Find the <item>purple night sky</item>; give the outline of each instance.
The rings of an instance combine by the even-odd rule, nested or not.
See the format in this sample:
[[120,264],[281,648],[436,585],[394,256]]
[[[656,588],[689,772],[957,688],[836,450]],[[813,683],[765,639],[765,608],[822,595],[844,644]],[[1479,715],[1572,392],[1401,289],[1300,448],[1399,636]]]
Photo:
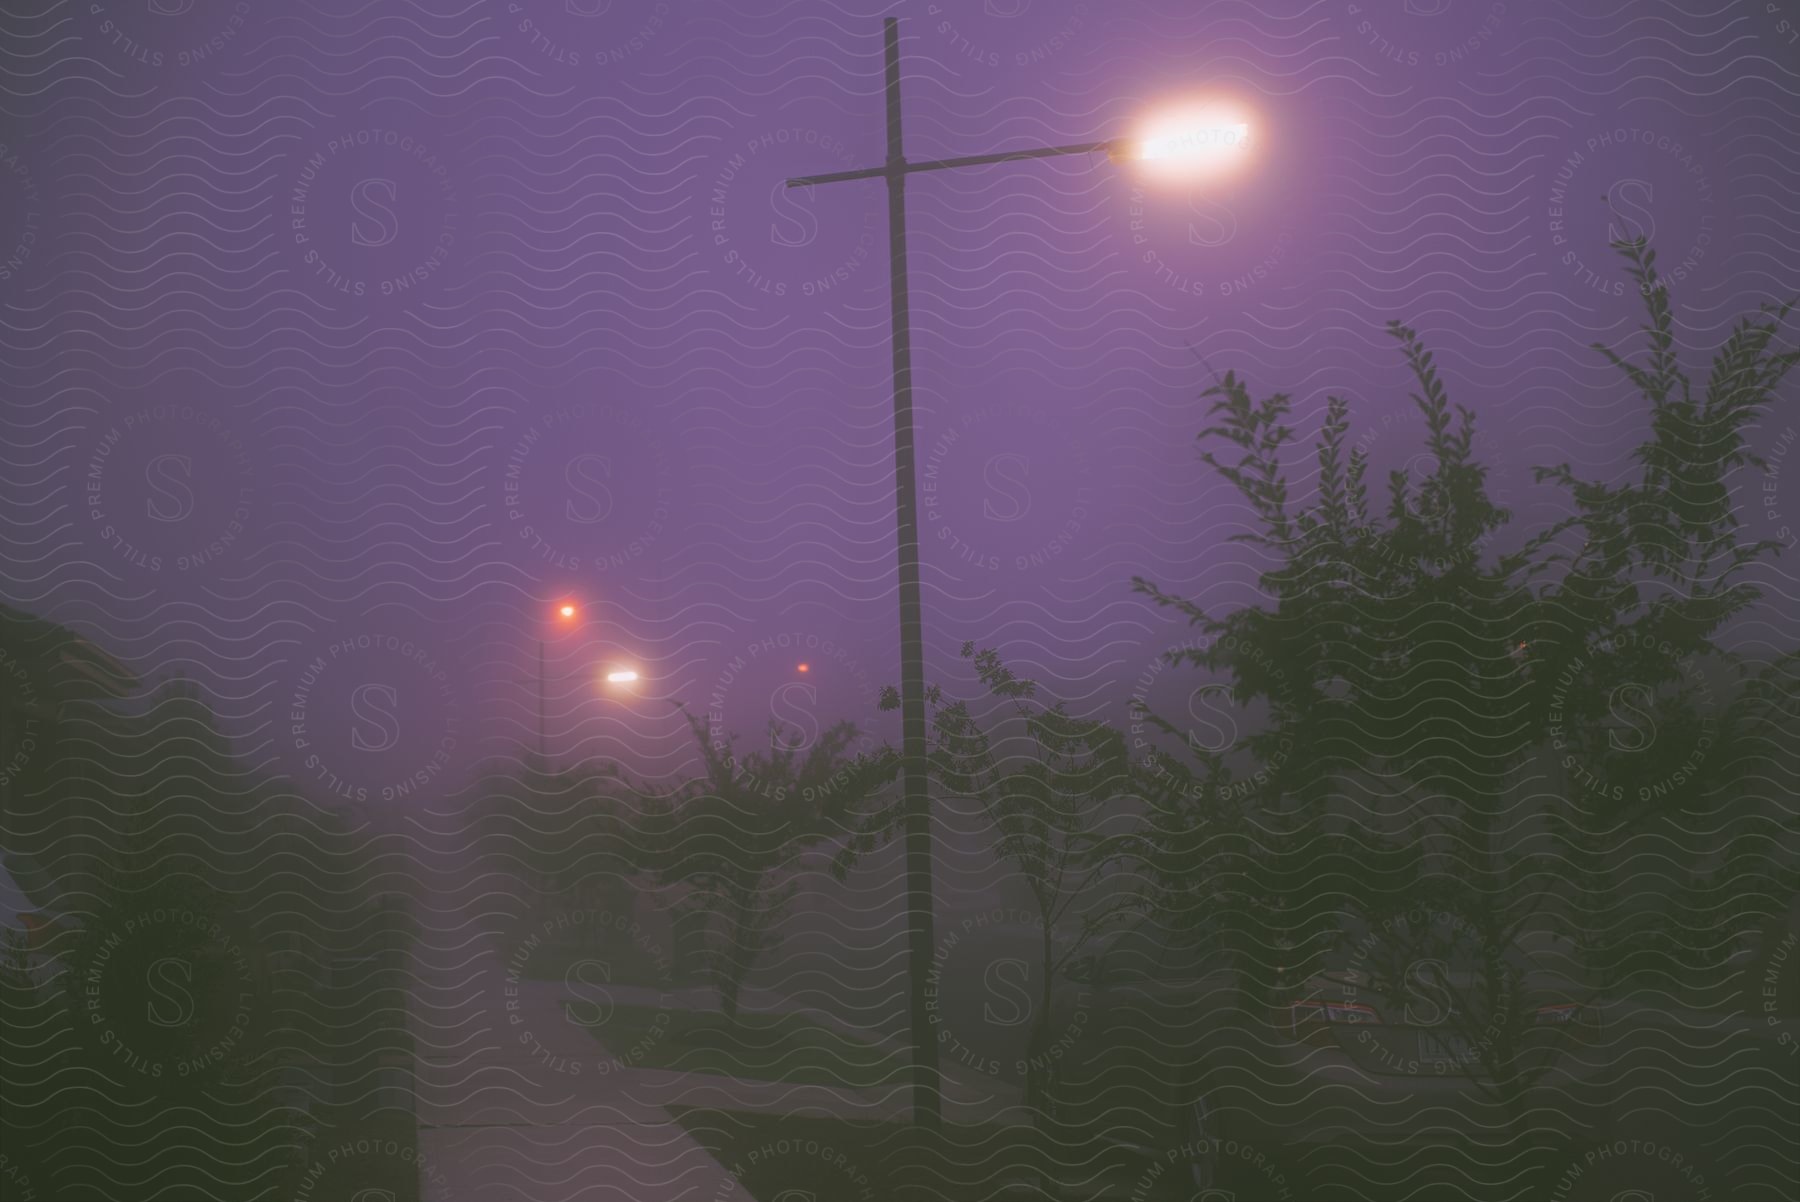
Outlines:
[[[1254,599],[1255,555],[1227,542],[1246,514],[1195,454],[1207,364],[1290,394],[1309,438],[1331,393],[1345,396],[1377,470],[1412,466],[1420,432],[1385,321],[1419,327],[1479,428],[1501,495],[1533,527],[1559,515],[1528,469],[1565,459],[1589,477],[1622,470],[1638,410],[1588,344],[1631,337],[1642,311],[1606,242],[1621,229],[1652,233],[1689,343],[1710,347],[1738,314],[1797,278],[1800,4],[1765,0],[1463,0],[768,2],[672,0],[34,1],[0,16],[6,121],[0,178],[0,359],[5,368],[9,599],[98,639],[153,680],[178,671],[202,683],[243,748],[314,795],[428,796],[535,735],[535,641],[553,604],[581,605],[579,629],[549,635],[550,749],[662,776],[692,765],[675,699],[752,736],[772,715],[800,724],[852,717],[895,739],[873,693],[898,679],[885,210],[876,180],[787,192],[783,179],[881,161],[880,17],[902,17],[908,155],[919,159],[1119,137],[1160,101],[1200,89],[1231,93],[1258,112],[1264,157],[1244,177],[1190,188],[1151,184],[1099,155],[932,174],[908,185],[929,675],[962,680],[956,648],[974,638],[1084,711],[1118,713],[1184,629],[1130,593],[1134,573],[1216,607]],[[1785,499],[1744,480],[1745,518],[1774,538]],[[1778,423],[1752,440],[1768,456],[1792,444]],[[643,674],[631,691],[595,683],[616,666]]]
[[[394,1150],[297,1197],[743,1199],[890,1202],[904,1173],[844,1184],[851,1158],[732,1163],[752,1143],[943,1111],[973,1174],[998,1182],[988,1148],[1056,1165],[1124,1150],[1175,1195],[1251,1198],[1219,1134],[1278,1111],[1280,1165],[1383,1198],[1530,1199],[1554,1160],[1561,1200],[1749,1198],[1743,1180],[1793,1180],[1792,1071],[1800,1039],[1790,703],[1702,707],[1713,660],[1630,682],[1650,635],[1569,706],[1569,726],[1622,762],[1620,696],[1680,714],[1644,832],[1617,818],[1624,787],[1570,751],[1562,775],[1520,773],[1518,819],[1490,805],[1500,767],[1563,749],[1564,696],[1509,627],[1486,674],[1433,669],[1380,700],[1429,718],[1430,754],[1372,757],[1340,798],[1328,760],[1245,746],[1269,711],[1306,710],[1268,739],[1333,746],[1325,686],[1299,706],[1169,661],[1195,627],[1132,589],[1140,576],[1220,617],[1265,604],[1258,512],[1200,457],[1208,387],[1228,370],[1292,401],[1289,512],[1319,497],[1314,441],[1338,397],[1384,519],[1390,472],[1440,477],[1392,321],[1416,329],[1475,434],[1508,551],[1571,516],[1569,494],[1536,466],[1628,489],[1652,405],[1596,347],[1641,355],[1646,306],[1613,243],[1649,237],[1697,388],[1735,323],[1800,288],[1800,0],[7,0],[0,8],[0,600],[12,639],[76,682],[41,705],[20,662],[0,662],[0,787],[43,730],[42,787],[0,793],[0,926],[37,943],[1,946],[0,1054],[40,1076],[0,1129],[48,1134],[40,1196],[249,1196],[335,1153],[332,1127]],[[857,722],[856,752],[900,745],[900,718],[877,701],[901,676],[887,182],[785,183],[885,162],[884,18],[898,18],[908,162],[1133,140],[1168,106],[1202,97],[1251,113],[1244,170],[1177,184],[1102,150],[906,176],[925,675],[990,731],[1003,705],[960,649],[993,648],[1047,700],[1212,759],[1262,757],[1264,790],[1238,771],[1106,794],[1122,743],[1094,736],[1079,768],[1045,736],[1043,763],[984,788],[939,760],[886,844],[836,811],[898,794],[798,773],[786,809],[715,796],[686,714],[759,750],[772,722],[827,751],[833,722]],[[1713,1175],[1696,1194],[1653,1153],[1588,1174],[1523,1088],[1446,1121],[1439,1077],[1518,1048],[1414,1021],[1410,989],[1478,975],[1415,947],[1388,991],[1317,992],[1356,933],[1362,954],[1402,926],[1473,956],[1461,895],[1476,905],[1484,999],[1529,1049],[1567,1037],[1615,1078],[1569,1085],[1608,1113],[1586,1133],[1658,1139]],[[1761,663],[1800,647],[1796,372],[1743,438],[1756,457],[1730,480],[1742,541],[1783,546],[1735,578],[1764,590],[1718,642]],[[36,618],[78,632],[142,678],[101,722],[75,652]],[[229,1039],[112,1095],[89,1089],[124,1061],[223,1026]],[[166,1022],[144,991],[195,965],[226,1007]],[[1372,1029],[1378,996],[1411,1068],[1313,1052]],[[1505,756],[1483,750],[1505,691],[1549,699]],[[1648,551],[1632,602],[1699,631]],[[1102,812],[1055,850],[1038,813],[1085,789]],[[1515,618],[1498,586],[1471,605],[1470,646]],[[1096,1065],[1160,1096],[1125,1121]],[[1440,871],[1427,839],[1481,853],[1493,873]],[[115,937],[176,916],[94,986]],[[1530,993],[1549,973],[1529,957],[1573,963],[1551,1004]],[[193,1096],[226,1117],[216,1140],[173,1101]],[[1539,636],[1569,593],[1518,604]],[[1701,790],[1699,764],[1717,746],[1733,771]],[[84,988],[147,1037],[117,1039]],[[1401,664],[1432,643],[1406,610]],[[239,757],[218,754],[196,691]]]

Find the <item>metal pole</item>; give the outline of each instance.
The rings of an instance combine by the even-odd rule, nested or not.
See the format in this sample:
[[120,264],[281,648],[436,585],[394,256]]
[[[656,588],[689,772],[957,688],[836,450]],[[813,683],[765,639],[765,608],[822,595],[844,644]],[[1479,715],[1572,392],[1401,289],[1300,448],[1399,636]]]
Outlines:
[[[900,167],[907,174],[922,172],[1104,152],[1113,157],[1129,154],[1130,144],[1119,140],[1111,140],[1053,147],[1037,148],[958,157],[946,159],[906,161]],[[786,185],[790,187],[811,186],[819,184],[888,177],[894,173],[894,164],[885,164],[881,167],[857,169],[790,179]]]
[[1102,152],[1115,161],[1132,156],[1132,143],[1115,140],[908,162],[903,153],[898,28],[896,18],[884,19],[887,138],[887,158],[882,166],[787,179],[788,188],[880,178],[887,181],[889,206],[898,572],[901,630],[903,814],[907,890],[914,1123],[934,1130],[940,1122],[940,1067],[925,987],[932,968],[935,919],[925,703],[915,444],[912,412],[909,303],[905,221],[905,179],[912,173]]
[[913,1104],[915,1124],[935,1130],[940,1121],[940,1070],[925,988],[931,968],[934,933],[934,897],[924,691],[923,640],[910,341],[900,67],[897,19],[884,20],[894,409],[898,574],[900,612],[905,851],[907,886]]

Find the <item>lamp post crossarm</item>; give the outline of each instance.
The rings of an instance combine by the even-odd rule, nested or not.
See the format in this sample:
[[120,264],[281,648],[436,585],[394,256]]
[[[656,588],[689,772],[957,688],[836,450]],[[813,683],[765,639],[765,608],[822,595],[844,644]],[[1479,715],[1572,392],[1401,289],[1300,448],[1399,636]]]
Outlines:
[[1113,141],[1102,141],[1062,146],[993,153],[934,160],[902,161],[897,164],[788,179],[787,186],[791,188],[819,184],[911,174],[921,172],[1101,152],[1113,153],[1119,144]]

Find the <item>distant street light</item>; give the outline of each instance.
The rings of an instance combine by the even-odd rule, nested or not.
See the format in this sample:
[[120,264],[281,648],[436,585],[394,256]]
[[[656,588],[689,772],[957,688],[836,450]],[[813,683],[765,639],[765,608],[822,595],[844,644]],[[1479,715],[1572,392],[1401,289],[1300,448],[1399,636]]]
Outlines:
[[639,674],[632,670],[618,670],[607,673],[606,680],[610,683],[625,683],[636,682],[639,678]]
[[[545,641],[541,633],[537,641],[538,661],[538,753],[544,771],[548,773],[550,764],[547,754]],[[573,603],[564,602],[557,608],[556,613],[561,625],[566,628],[572,625],[579,611]]]
[[925,161],[907,161],[903,149],[898,20],[887,17],[884,21],[887,159],[881,166],[788,179],[788,188],[870,179],[886,180],[889,224],[898,563],[901,647],[903,814],[909,924],[908,939],[914,1121],[931,1128],[938,1124],[941,1083],[934,1020],[925,986],[932,968],[934,921],[923,654],[905,206],[905,180],[914,173],[1071,155],[1105,153],[1113,162],[1145,164],[1145,174],[1161,179],[1217,178],[1245,167],[1254,147],[1251,115],[1242,105],[1219,97],[1186,101],[1154,115],[1137,137]]

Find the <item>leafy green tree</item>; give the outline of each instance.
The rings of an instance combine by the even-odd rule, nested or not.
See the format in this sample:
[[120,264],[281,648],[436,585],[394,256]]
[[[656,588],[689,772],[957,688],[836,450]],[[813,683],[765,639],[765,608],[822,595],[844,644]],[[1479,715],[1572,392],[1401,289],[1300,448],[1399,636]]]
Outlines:
[[[0,957],[0,1149],[27,1166],[34,1196],[76,1199],[167,1193],[255,1198],[281,1195],[284,1175],[321,1125],[352,1125],[367,1135],[376,1116],[392,1138],[413,1139],[412,1112],[371,1115],[374,1068],[406,1054],[403,914],[374,906],[367,835],[261,774],[224,736],[198,687],[177,677],[129,714],[107,707],[137,687],[122,668],[60,627],[8,611],[0,628],[9,656],[47,650],[24,663],[68,664],[71,650],[121,686],[100,690],[88,679],[41,687],[47,734],[0,823],[0,852],[24,849],[52,883],[43,892],[66,921],[42,950],[4,949]],[[0,1198],[20,1183],[0,1168]]]
[[541,901],[552,898],[610,910],[623,907],[631,865],[625,853],[631,821],[627,799],[630,790],[614,766],[584,763],[554,772],[529,760],[496,765],[482,774],[463,792],[462,809],[480,841],[485,868],[523,885]]
[[[1642,240],[1617,244],[1646,301],[1648,353],[1637,361],[1598,346],[1643,400],[1648,422],[1627,480],[1585,481],[1566,464],[1536,470],[1570,497],[1570,517],[1501,551],[1512,515],[1490,497],[1472,412],[1452,407],[1432,356],[1413,329],[1389,323],[1407,364],[1434,469],[1421,480],[1392,472],[1384,506],[1371,494],[1367,453],[1348,444],[1349,405],[1333,396],[1315,449],[1317,498],[1295,503],[1283,458],[1293,440],[1286,395],[1257,400],[1233,372],[1207,390],[1214,422],[1199,435],[1234,447],[1234,458],[1202,454],[1252,509],[1258,528],[1240,536],[1274,561],[1258,580],[1267,603],[1219,615],[1140,578],[1134,586],[1206,636],[1170,660],[1226,676],[1236,701],[1266,707],[1267,721],[1231,748],[1170,769],[1191,786],[1165,790],[1156,850],[1145,861],[1179,915],[1222,906],[1245,979],[1236,1008],[1247,1023],[1288,985],[1342,960],[1335,913],[1401,941],[1395,963],[1433,954],[1432,940],[1395,917],[1420,910],[1451,916],[1461,944],[1453,1022],[1473,1053],[1460,1067],[1520,1147],[1539,1124],[1531,1094],[1565,1058],[1576,1027],[1539,1030],[1531,1004],[1544,948],[1555,946],[1569,994],[1594,1004],[1647,970],[1669,979],[1692,925],[1670,920],[1682,905],[1717,897],[1725,872],[1753,893],[1779,895],[1783,874],[1771,809],[1740,769],[1791,711],[1792,654],[1752,670],[1720,645],[1721,634],[1759,598],[1743,573],[1773,546],[1740,541],[1725,479],[1737,467],[1756,464],[1743,435],[1798,357],[1777,344],[1790,307],[1766,307],[1735,325],[1698,390],[1679,364],[1667,291]],[[1619,714],[1638,713],[1660,742],[1629,739]],[[1649,854],[1677,878],[1648,884],[1640,858]],[[1231,771],[1246,762],[1254,769],[1235,789]]]
[[[1027,1107],[1044,1114],[1059,1058],[1052,1042],[1056,984],[1097,935],[1140,904],[1135,890],[1097,888],[1116,867],[1141,848],[1142,805],[1136,798],[1137,777],[1124,734],[1104,721],[1072,716],[1063,701],[1047,708],[1035,703],[1038,685],[1015,676],[996,651],[963,644],[961,657],[971,660],[986,696],[1010,704],[1015,731],[983,726],[966,700],[952,700],[935,684],[926,691],[931,733],[928,764],[943,794],[977,800],[995,832],[994,854],[1023,878],[1035,904],[1040,931],[1039,996],[1027,1041],[1025,1093]],[[839,872],[859,853],[896,835],[904,818],[896,799],[864,815],[860,836],[839,853]],[[883,691],[881,707],[891,711],[901,705],[897,689]]]
[[808,746],[771,722],[767,750],[739,755],[735,734],[713,738],[704,719],[688,714],[701,759],[701,773],[666,790],[637,785],[638,812],[629,837],[629,858],[661,884],[686,890],[677,906],[679,922],[689,915],[704,920],[708,945],[705,970],[715,987],[725,1016],[735,1019],[744,982],[757,961],[780,941],[780,922],[799,889],[796,871],[800,857],[813,848],[848,836],[847,818],[898,771],[891,754],[851,754],[858,728],[846,721],[832,725]]

